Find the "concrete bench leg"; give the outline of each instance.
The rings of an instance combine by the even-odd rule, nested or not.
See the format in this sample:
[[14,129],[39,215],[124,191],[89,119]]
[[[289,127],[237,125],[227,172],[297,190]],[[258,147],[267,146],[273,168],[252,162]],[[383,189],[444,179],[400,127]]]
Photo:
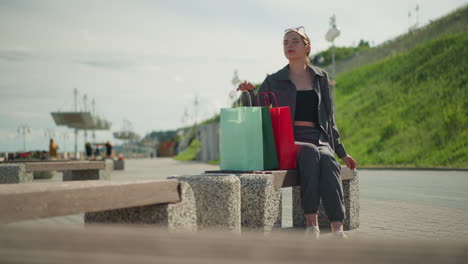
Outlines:
[[346,218],[344,223],[344,227],[346,230],[350,230],[358,228],[360,223],[360,212],[359,183],[359,179],[357,174],[353,180],[343,180],[344,197],[346,212]]
[[240,183],[239,178],[233,175],[211,175],[200,175],[186,176],[168,177],[171,179],[176,179],[180,181],[187,182],[191,187],[195,195],[198,227],[199,230],[214,229],[219,229],[237,232],[241,232],[241,206]]
[[150,205],[138,207],[103,211],[99,212],[85,213],[84,219],[86,223],[119,223],[142,224],[151,224],[166,227],[171,231],[197,231],[197,218],[195,200],[194,194],[190,186],[187,183],[181,182],[181,202],[173,204],[166,204]]
[[63,171],[63,181],[68,181],[89,180],[110,180],[111,176],[111,172],[113,169],[113,161],[111,160],[105,160],[105,168],[102,170],[83,170],[67,171]]
[[[241,225],[242,229],[256,231],[269,232],[275,229],[281,228],[282,218],[282,194],[281,190],[275,190],[274,183],[274,176],[267,174],[238,174],[235,176],[239,177],[241,186]],[[212,173],[206,173],[203,175],[212,175]],[[230,174],[222,174],[226,176]]]
[[[359,198],[359,183],[358,176],[357,174],[353,180],[342,180],[343,185],[344,199],[345,203],[346,215],[344,223],[344,229],[347,230],[358,228],[360,219],[359,216],[360,209]],[[293,227],[305,227],[305,218],[300,202],[300,186],[294,186],[292,191],[293,195]],[[319,209],[318,216],[319,222],[319,226],[327,227],[331,226],[327,216],[322,204],[321,202]]]
[[33,181],[33,176],[32,172],[26,172],[26,168],[24,164],[0,164],[0,184],[5,184],[22,183],[29,182]]
[[124,160],[116,160],[114,161],[113,162],[114,170],[124,170]]
[[243,174],[239,176],[241,183],[241,220],[242,228],[266,232],[270,232],[274,229],[281,228],[282,212],[282,195],[281,190],[275,190],[274,183],[274,178],[272,175],[258,174]]
[[54,170],[52,171],[37,171],[33,172],[33,178],[36,179],[50,179],[54,177],[57,173],[58,172]]

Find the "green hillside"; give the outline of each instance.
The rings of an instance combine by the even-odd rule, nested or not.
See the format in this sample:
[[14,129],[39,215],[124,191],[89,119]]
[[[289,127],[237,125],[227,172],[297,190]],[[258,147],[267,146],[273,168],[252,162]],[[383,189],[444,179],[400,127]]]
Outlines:
[[381,61],[354,69],[337,76],[336,99],[336,117],[343,141],[350,155],[354,156],[360,165],[392,165],[425,166],[468,167],[468,86],[467,82],[468,50],[468,32],[449,35],[445,35],[435,40],[423,43],[405,53],[390,57]]
[[[431,22],[425,26],[399,36],[375,47],[364,49],[360,49],[350,57],[336,61],[336,73],[339,74],[358,67],[379,61],[388,57],[394,56],[412,49],[418,45],[430,41],[434,40],[447,34],[456,34],[468,31],[468,5],[464,5],[449,14]],[[329,67],[325,69],[331,72],[331,68]]]

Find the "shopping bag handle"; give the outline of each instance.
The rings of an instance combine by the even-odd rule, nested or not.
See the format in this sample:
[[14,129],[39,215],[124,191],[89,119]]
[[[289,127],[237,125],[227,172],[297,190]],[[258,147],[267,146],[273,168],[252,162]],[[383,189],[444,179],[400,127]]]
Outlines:
[[262,93],[264,96],[264,102],[268,105],[270,104],[269,97],[268,95],[271,94],[273,98],[275,103],[275,107],[278,107],[278,104],[275,93],[274,93],[271,91],[267,91],[259,93],[257,98],[257,102],[260,106],[259,99],[259,97]]
[[261,106],[263,105],[261,105],[259,100],[261,95],[264,95],[263,100],[263,101],[265,105],[265,106],[269,106],[270,105],[269,98],[268,98],[266,93],[262,92],[260,93],[258,93],[256,97],[257,103],[257,105]]
[[235,106],[239,107],[241,103],[241,97],[243,93],[246,93],[248,96],[250,104],[250,107],[252,107],[252,101],[250,93],[247,91],[242,91],[240,95],[238,100],[236,101],[240,102]]

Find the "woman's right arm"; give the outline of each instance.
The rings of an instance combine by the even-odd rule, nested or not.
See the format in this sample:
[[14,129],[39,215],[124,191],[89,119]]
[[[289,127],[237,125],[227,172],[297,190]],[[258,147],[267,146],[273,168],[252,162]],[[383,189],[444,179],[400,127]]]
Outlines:
[[[242,82],[239,86],[237,90],[240,91],[248,91],[252,100],[252,106],[260,106],[257,102],[257,94],[262,92],[264,92],[270,90],[270,84],[268,76],[267,76],[261,85],[256,94],[254,94],[253,90],[255,89],[255,85],[254,85],[247,81]],[[248,98],[249,97],[243,94],[241,97],[241,100],[242,104],[246,106],[249,105]]]

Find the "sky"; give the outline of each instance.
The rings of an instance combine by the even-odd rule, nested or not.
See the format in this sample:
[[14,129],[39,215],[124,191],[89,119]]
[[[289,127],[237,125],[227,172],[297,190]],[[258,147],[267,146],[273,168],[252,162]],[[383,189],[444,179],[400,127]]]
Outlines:
[[[335,41],[336,46],[353,46],[363,39],[376,46],[403,33],[417,20],[415,8],[419,4],[418,20],[420,27],[468,3],[468,0],[395,0],[391,1],[373,0],[338,1],[292,0],[239,0],[235,1],[209,0],[185,1],[181,0],[165,1],[154,0],[112,1],[45,1],[0,0],[0,152],[24,150],[47,150],[49,137],[53,135],[62,151],[73,151],[74,135],[72,130],[55,124],[50,113],[56,111],[74,111],[74,89],[78,89],[78,110],[91,109],[91,100],[95,100],[95,114],[111,122],[111,130],[96,132],[96,141],[110,141],[117,144],[122,143],[112,137],[112,132],[122,130],[126,120],[131,121],[131,129],[142,136],[152,131],[177,129],[211,117],[221,108],[229,106],[229,95],[234,88],[231,82],[236,69],[240,79],[258,83],[263,81],[267,73],[273,73],[287,65],[282,49],[283,30],[303,25],[312,42],[312,54],[327,49],[332,44],[325,40],[325,34],[329,28],[329,19],[334,14],[341,34]],[[84,149],[84,134],[79,131],[78,150]],[[29,132],[24,137],[17,130],[23,126],[29,127]],[[87,103],[82,99],[86,95]]]

